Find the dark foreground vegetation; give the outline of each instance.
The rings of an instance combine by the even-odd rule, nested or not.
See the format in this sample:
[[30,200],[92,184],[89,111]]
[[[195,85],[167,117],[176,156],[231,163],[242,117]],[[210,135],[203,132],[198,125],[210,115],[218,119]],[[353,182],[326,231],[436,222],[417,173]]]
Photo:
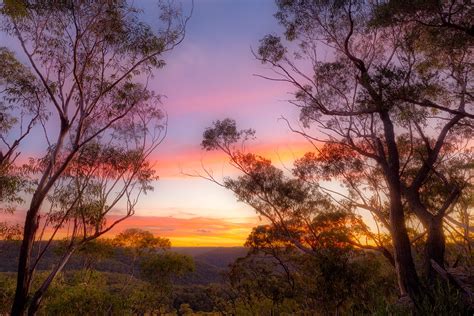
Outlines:
[[[394,270],[385,260],[383,256],[374,251],[362,251],[347,247],[340,247],[340,240],[335,244],[327,244],[320,250],[317,258],[302,253],[289,245],[283,246],[274,237],[268,226],[262,226],[255,229],[247,242],[246,248],[169,248],[168,240],[153,237],[150,233],[136,229],[126,231],[113,240],[101,239],[91,243],[78,251],[51,286],[37,314],[44,315],[88,315],[109,314],[116,315],[152,313],[166,315],[240,315],[349,314],[404,315],[410,313],[409,306],[399,303]],[[13,298],[19,241],[12,240],[0,242],[0,257],[9,259],[0,261],[0,314],[8,314]],[[468,302],[463,300],[463,291],[455,286],[442,287],[436,284],[437,305],[423,307],[426,314],[436,313],[442,315],[469,315]],[[63,242],[54,242],[38,269],[38,280],[46,277],[50,268],[63,251]],[[474,277],[472,269],[452,268],[450,274],[465,284],[472,284]],[[448,252],[454,254],[456,250],[454,245],[448,245]],[[332,236],[327,242],[335,242]],[[33,283],[33,288],[37,287],[39,283]]]
[[[192,314],[194,310],[204,313],[246,315],[410,314],[421,315],[473,315],[473,181],[474,91],[473,79],[474,8],[470,0],[437,1],[277,0],[276,18],[285,31],[265,36],[253,55],[273,71],[262,78],[288,84],[293,93],[289,102],[299,110],[299,122],[286,121],[288,128],[314,145],[314,150],[297,159],[291,168],[281,169],[266,158],[251,152],[245,144],[257,135],[253,129],[239,129],[233,119],[218,120],[203,133],[202,149],[223,152],[240,174],[233,178],[217,179],[209,169],[199,175],[235,193],[237,199],[251,206],[268,224],[254,228],[246,243],[248,253],[219,267],[171,250],[169,241],[140,230],[129,230],[109,240],[106,234],[135,213],[141,195],[151,192],[158,175],[149,158],[166,137],[167,117],[160,107],[161,98],[148,85],[150,78],[166,64],[164,60],[184,38],[189,17],[170,1],[159,1],[155,27],[145,23],[134,1],[15,1],[0,2],[0,31],[16,44],[0,48],[0,212],[13,213],[21,206],[26,211],[22,225],[0,222],[2,274],[0,280],[0,313],[16,315],[125,314]],[[28,157],[27,138],[44,149]]]

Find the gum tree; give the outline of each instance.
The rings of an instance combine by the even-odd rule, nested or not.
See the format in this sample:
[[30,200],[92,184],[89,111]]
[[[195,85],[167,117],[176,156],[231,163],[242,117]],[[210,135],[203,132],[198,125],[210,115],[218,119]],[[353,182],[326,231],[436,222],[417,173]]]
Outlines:
[[[445,259],[445,234],[444,223],[471,180],[472,153],[470,141],[474,116],[472,102],[472,36],[469,30],[472,24],[472,6],[459,2],[409,6],[406,2],[331,1],[277,0],[278,11],[275,16],[285,30],[284,39],[276,35],[268,35],[262,39],[256,57],[273,70],[273,74],[261,76],[267,79],[286,83],[295,88],[294,98],[289,101],[300,109],[300,128],[290,127],[315,145],[315,152],[306,155],[296,163],[294,175],[304,181],[310,182],[335,201],[352,210],[364,209],[372,213],[375,219],[390,236],[401,296],[407,296],[417,304],[422,300],[427,292],[423,289],[414,261],[411,247],[414,240],[423,240],[425,245],[424,258],[426,275],[432,282],[435,277],[432,261],[443,268]],[[226,150],[227,146],[245,135],[245,131],[233,131],[215,126],[204,133],[203,148]],[[337,181],[345,187],[339,192],[324,188],[324,181]],[[411,234],[417,222],[422,224],[416,237]],[[387,12],[395,13],[393,20],[387,19]]]
[[[363,1],[277,1],[279,9],[276,17],[286,29],[285,39],[299,43],[298,56],[306,60],[311,66],[303,70],[290,55],[279,37],[269,35],[263,39],[258,53],[262,62],[271,64],[280,75],[279,79],[293,84],[297,89],[293,102],[301,107],[301,120],[306,128],[301,133],[313,140],[325,143],[327,148],[338,146],[344,148],[364,162],[365,170],[380,169],[385,190],[382,200],[388,204],[388,229],[392,238],[401,293],[416,299],[422,292],[411,253],[410,241],[406,226],[406,215],[412,211],[426,230],[425,264],[429,278],[433,278],[431,259],[443,267],[445,243],[443,219],[459,197],[468,180],[461,167],[472,159],[466,143],[472,135],[472,84],[469,79],[472,72],[472,36],[455,28],[441,28],[401,19],[392,23],[381,23],[380,12],[385,6]],[[461,18],[468,19],[469,5],[458,5],[455,10]],[[320,58],[322,49],[330,51],[332,57]],[[451,10],[448,5],[439,10]]]
[[[185,22],[178,9],[165,2],[158,2],[159,16],[156,20],[157,26],[148,25],[140,20],[141,11],[128,1],[101,1],[97,2],[79,1],[52,2],[36,1],[5,1],[2,8],[1,30],[15,40],[20,48],[18,54],[26,64],[21,64],[12,52],[2,49],[12,61],[18,74],[2,73],[1,83],[14,83],[29,94],[20,93],[20,97],[32,95],[31,107],[44,109],[44,116],[34,115],[31,121],[40,125],[34,139],[44,143],[46,148],[39,158],[31,161],[31,172],[34,181],[23,228],[23,238],[20,251],[16,292],[12,311],[12,315],[22,315],[28,306],[30,315],[35,313],[47,288],[75,250],[87,241],[97,238],[134,213],[134,208],[140,194],[150,189],[150,181],[155,178],[148,157],[161,142],[166,132],[166,117],[159,108],[160,98],[147,85],[153,71],[164,66],[163,55],[183,40]],[[37,291],[30,297],[30,288],[36,266],[45,249],[34,250],[35,241],[42,238],[48,224],[53,232],[47,248],[58,229],[69,227],[69,247]],[[109,213],[118,208],[114,217],[106,218]],[[21,99],[12,101],[12,106],[22,103]],[[29,76],[29,80],[20,80],[21,75]]]

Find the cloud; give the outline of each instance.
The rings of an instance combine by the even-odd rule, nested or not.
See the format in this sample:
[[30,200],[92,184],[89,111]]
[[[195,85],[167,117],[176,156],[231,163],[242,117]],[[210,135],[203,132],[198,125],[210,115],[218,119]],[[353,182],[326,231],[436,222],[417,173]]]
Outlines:
[[[111,238],[123,231],[129,228],[140,228],[151,232],[156,236],[164,237],[170,239],[173,246],[242,246],[253,227],[259,225],[258,218],[245,218],[235,219],[225,218],[203,217],[184,218],[149,216],[133,216],[118,224],[103,237]],[[25,211],[19,211],[14,214],[0,214],[0,221],[6,221],[10,223],[22,223],[25,215]],[[111,224],[120,217],[116,215],[107,216],[107,222]],[[63,238],[66,233],[66,229],[57,234],[58,239]],[[45,232],[44,238],[48,238],[51,234],[50,226]]]
[[[224,153],[217,151],[206,152],[202,150],[197,146],[191,147],[189,146],[183,147],[167,152],[157,152],[155,157],[151,159],[155,161],[155,169],[161,178],[188,178],[188,174],[192,174],[198,172],[203,171],[203,165],[207,168],[214,168],[218,170],[228,167],[229,158]],[[278,166],[282,164],[291,165],[294,160],[303,156],[303,154],[309,151],[314,151],[314,147],[309,142],[302,140],[297,141],[290,139],[288,140],[278,140],[273,142],[258,144],[249,144],[248,151],[270,159]],[[225,171],[236,171],[229,168]]]
[[[117,225],[108,236],[111,237],[128,228],[139,228],[147,230],[153,233],[157,236],[168,238],[171,240],[173,246],[242,246],[253,227],[259,224],[257,218],[242,219],[236,220],[221,218],[204,217],[182,218],[168,217],[146,216],[134,216]],[[118,218],[110,216],[107,220],[112,221]]]
[[205,234],[213,232],[211,231],[213,230],[204,229],[198,229],[197,232]]
[[151,226],[144,226],[140,228],[144,230],[154,231],[167,232],[175,231],[176,229],[177,228],[169,227]]

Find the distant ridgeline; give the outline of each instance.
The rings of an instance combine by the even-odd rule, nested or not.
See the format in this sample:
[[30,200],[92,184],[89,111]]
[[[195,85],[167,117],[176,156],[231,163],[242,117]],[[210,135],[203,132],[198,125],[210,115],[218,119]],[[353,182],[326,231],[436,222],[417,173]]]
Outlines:
[[[192,284],[205,285],[213,283],[218,283],[222,281],[222,274],[227,268],[232,263],[238,258],[246,255],[247,249],[243,247],[173,247],[169,250],[175,252],[193,257],[195,264],[195,271],[186,274],[176,278],[175,283],[185,285]],[[116,247],[113,254],[107,258],[100,259],[94,262],[93,269],[103,272],[108,272],[124,274],[129,274],[130,269],[133,259],[123,249]],[[16,241],[0,241],[0,272],[16,272],[17,266],[18,255],[20,243]],[[60,254],[57,250],[57,246],[54,245],[46,251],[44,258],[39,264],[39,270],[50,270]],[[67,271],[83,269],[87,264],[86,259],[81,256],[73,256],[64,269]],[[139,269],[137,261],[136,266],[135,272]],[[10,260],[2,260],[7,257]]]

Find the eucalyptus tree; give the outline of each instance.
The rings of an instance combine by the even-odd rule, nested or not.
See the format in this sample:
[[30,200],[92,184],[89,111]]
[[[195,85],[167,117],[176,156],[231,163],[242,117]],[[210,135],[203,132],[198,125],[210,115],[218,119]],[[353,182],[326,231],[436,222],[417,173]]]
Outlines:
[[[435,278],[432,262],[444,267],[445,257],[445,232],[443,224],[472,180],[472,125],[474,117],[472,101],[472,5],[465,2],[422,2],[393,1],[381,2],[345,0],[333,1],[277,0],[278,12],[274,15],[285,30],[283,39],[275,34],[264,36],[256,56],[263,63],[269,65],[274,72],[263,78],[287,83],[295,89],[294,97],[289,101],[300,109],[300,128],[288,123],[293,131],[300,134],[315,145],[315,152],[308,154],[297,162],[294,175],[305,182],[311,182],[328,197],[348,209],[356,210],[364,209],[372,213],[377,222],[390,236],[401,296],[407,296],[417,303],[428,293],[422,287],[412,254],[411,245],[414,240],[425,240],[425,271],[430,281]],[[246,135],[244,131],[229,132],[215,126],[204,133],[204,147],[208,149],[222,149]],[[343,184],[344,190],[336,191],[324,186],[325,181],[335,181]],[[422,226],[417,237],[410,234],[412,222],[419,222]]]
[[[190,272],[194,271],[194,262],[191,256],[179,254],[170,250],[171,246],[170,240],[162,237],[155,237],[151,232],[139,229],[132,228],[124,231],[117,235],[113,240],[113,244],[127,253],[131,258],[129,275],[129,279],[122,288],[121,292],[129,293],[132,301],[137,300],[133,309],[133,313],[137,314],[158,313],[163,312],[162,307],[171,305],[173,294],[173,280],[177,277],[182,276]],[[142,289],[133,286],[131,281],[138,276],[146,283]],[[135,265],[139,265],[139,274],[135,275]]]
[[[31,127],[36,124],[35,142],[45,144],[45,151],[30,162],[33,184],[23,228],[23,238],[20,251],[16,292],[12,312],[15,316],[23,314],[28,306],[29,314],[35,313],[46,290],[72,254],[83,244],[100,236],[134,213],[136,203],[141,194],[151,189],[150,182],[156,177],[148,158],[161,142],[166,133],[166,116],[160,109],[160,96],[155,94],[147,84],[154,70],[164,67],[164,55],[183,40],[186,21],[178,8],[165,1],[157,3],[159,14],[151,26],[140,19],[142,11],[129,1],[62,1],[58,2],[38,1],[5,1],[1,8],[1,30],[19,46],[17,54],[3,47],[1,53],[7,56],[7,70],[2,69],[0,83],[8,88],[2,93],[8,99],[13,115],[28,115],[30,124],[23,125],[23,133],[8,148],[17,148]],[[34,250],[34,242],[50,233],[48,245],[60,228],[68,228],[69,248],[36,292],[30,297],[30,290],[35,269],[46,249]],[[15,106],[26,106],[29,111],[16,111]],[[2,128],[2,138],[12,137]],[[11,125],[24,122],[11,119]]]
[[113,243],[116,246],[121,248],[132,257],[132,261],[130,264],[130,272],[129,270],[130,277],[133,277],[135,273],[135,266],[139,260],[150,255],[170,249],[171,245],[170,241],[166,238],[156,237],[150,232],[139,229],[134,228],[123,231],[114,238]]
[[[274,166],[270,159],[242,150],[246,147],[244,143],[254,137],[255,132],[251,129],[245,130],[238,130],[236,122],[230,119],[214,122],[212,127],[206,129],[203,136],[202,147],[207,150],[222,150],[229,158],[231,164],[243,174],[234,179],[227,176],[222,183],[214,177],[211,171],[205,169],[206,175],[202,176],[234,192],[238,199],[246,203],[255,209],[259,215],[268,220],[272,224],[272,229],[280,235],[277,239],[284,240],[304,253],[317,257],[320,249],[332,244],[337,240],[341,247],[354,247],[379,251],[388,259],[390,263],[394,264],[393,256],[386,243],[386,235],[382,232],[372,233],[368,226],[364,223],[362,217],[355,213],[353,204],[335,200],[327,194],[327,189],[319,182],[314,182],[306,176],[307,171],[312,169],[312,165],[306,161],[307,156],[295,161],[295,167],[290,174]],[[333,160],[327,161],[329,170],[334,167]],[[343,164],[346,162],[341,155],[338,162]],[[277,243],[280,247],[285,245]]]
[[[1,91],[0,110],[0,213],[13,213],[17,204],[23,202],[20,192],[27,187],[27,169],[19,166],[15,163],[20,154],[19,151],[19,145],[30,133],[41,117],[44,117],[44,111],[41,102],[44,96],[44,91],[36,85],[35,78],[28,68],[16,60],[12,51],[5,47],[0,47],[0,58],[2,61],[2,66],[0,70],[0,87]],[[14,230],[15,226],[3,221],[0,225],[0,230],[4,232]],[[7,233],[6,234],[0,234],[1,239],[8,239]]]

